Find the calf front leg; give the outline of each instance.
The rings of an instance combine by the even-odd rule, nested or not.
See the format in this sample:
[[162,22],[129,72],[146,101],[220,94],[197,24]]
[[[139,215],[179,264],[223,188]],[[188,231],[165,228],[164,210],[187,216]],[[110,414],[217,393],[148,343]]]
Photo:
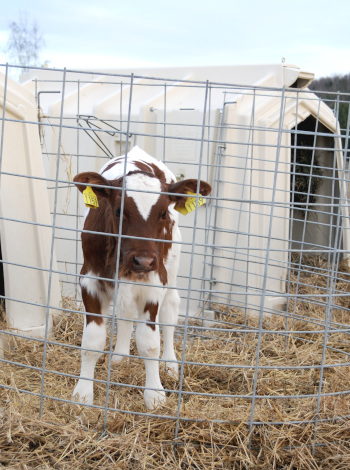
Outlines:
[[136,330],[136,341],[139,354],[145,358],[146,381],[145,386],[144,397],[147,408],[154,409],[165,401],[165,393],[160,380],[159,371],[160,340],[159,325],[156,325],[158,314],[158,303],[147,303],[144,310],[144,315],[140,316],[144,323],[138,323]]
[[93,315],[89,315],[89,313],[102,314],[102,307],[100,299],[96,296],[91,294],[82,286],[82,296],[86,312],[84,322],[84,326],[81,355],[81,368],[80,377],[73,393],[73,399],[78,402],[93,405],[93,383],[95,367],[98,360],[101,356],[106,343],[106,326],[104,318]]

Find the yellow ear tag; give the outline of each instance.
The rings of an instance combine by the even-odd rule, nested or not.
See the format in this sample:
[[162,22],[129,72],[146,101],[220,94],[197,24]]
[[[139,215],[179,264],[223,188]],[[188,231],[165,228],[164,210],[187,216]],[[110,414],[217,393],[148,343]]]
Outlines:
[[[202,197],[198,197],[198,199],[195,197],[188,197],[187,199],[184,207],[180,206],[178,202],[174,208],[179,212],[184,215],[186,215],[191,212],[194,211],[196,207],[199,207],[205,204],[205,199]],[[187,193],[187,194],[196,196],[196,193],[188,192]],[[199,196],[201,196],[200,193]]]
[[98,200],[97,196],[96,195],[90,186],[87,186],[85,190],[83,192],[84,204],[85,202],[86,207],[95,209],[99,207]]

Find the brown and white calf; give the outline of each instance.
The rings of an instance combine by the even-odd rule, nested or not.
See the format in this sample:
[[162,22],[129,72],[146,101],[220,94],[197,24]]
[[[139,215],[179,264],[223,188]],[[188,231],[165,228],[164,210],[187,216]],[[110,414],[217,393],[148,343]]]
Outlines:
[[[102,185],[93,189],[99,200],[99,209],[88,209],[83,230],[97,232],[102,234],[82,233],[82,244],[84,259],[80,281],[82,296],[86,312],[82,344],[80,377],[73,393],[74,399],[82,403],[93,404],[93,382],[95,366],[105,346],[106,338],[106,319],[114,293],[116,273],[119,228],[122,221],[118,278],[126,282],[118,283],[115,309],[117,317],[117,341],[111,362],[118,363],[130,352],[130,343],[133,327],[133,320],[137,320],[136,341],[139,354],[145,358],[146,380],[144,396],[147,407],[151,409],[165,401],[165,393],[160,380],[158,359],[160,354],[160,342],[159,323],[163,323],[164,348],[162,358],[166,363],[168,372],[175,377],[178,373],[173,341],[179,306],[179,297],[175,288],[179,261],[181,236],[178,224],[178,213],[174,208],[175,202],[184,207],[187,192],[197,193],[197,180],[191,179],[177,182],[171,171],[161,162],[157,161],[139,148],[135,147],[128,153],[125,172],[125,156],[117,157],[107,163],[98,173],[84,172],[75,176],[74,181],[81,192],[89,185]],[[207,182],[199,181],[199,192],[204,196],[210,194],[211,188]],[[124,203],[121,207],[123,183],[125,188]]]

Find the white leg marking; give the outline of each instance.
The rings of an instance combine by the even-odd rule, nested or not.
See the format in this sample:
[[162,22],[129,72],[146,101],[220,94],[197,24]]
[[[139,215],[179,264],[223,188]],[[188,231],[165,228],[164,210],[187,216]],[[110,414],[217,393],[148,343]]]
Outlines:
[[[167,361],[175,361],[177,360],[174,349],[174,336],[175,326],[177,323],[180,300],[178,293],[175,289],[169,289],[164,299],[160,309],[160,322],[168,324],[163,326],[163,331],[164,347],[162,356],[162,360]],[[178,377],[178,362],[166,362],[166,368],[169,375],[177,380]]]
[[118,364],[124,359],[124,355],[130,355],[130,342],[133,329],[133,322],[120,319],[117,319],[117,340],[116,344],[112,358],[112,363]]
[[100,290],[98,287],[98,275],[91,270],[87,272],[85,276],[80,277],[79,281],[82,288],[86,289],[87,292],[91,295],[100,298]]
[[[160,380],[159,371],[159,362],[154,360],[149,360],[145,359],[146,381],[144,395],[145,402],[148,409],[154,409],[165,402],[165,393]],[[157,325],[154,330],[148,325],[145,323],[138,323],[136,330],[136,340],[139,353],[141,356],[159,360],[160,348],[160,341],[159,328]]]
[[106,330],[105,321],[100,325],[98,325],[93,321],[84,326],[82,345],[83,350],[81,352],[81,367],[80,378],[73,392],[73,399],[80,403],[93,404],[93,380],[85,380],[88,379],[94,379],[94,374],[95,366],[102,353],[96,351],[103,351],[106,340]]
[[133,323],[131,320],[135,319],[137,312],[137,305],[135,301],[135,290],[134,286],[123,284],[119,286],[116,304],[117,324],[117,339],[114,353],[116,354],[112,356],[112,363],[120,363],[123,359],[123,355],[130,355],[130,343],[133,327]]

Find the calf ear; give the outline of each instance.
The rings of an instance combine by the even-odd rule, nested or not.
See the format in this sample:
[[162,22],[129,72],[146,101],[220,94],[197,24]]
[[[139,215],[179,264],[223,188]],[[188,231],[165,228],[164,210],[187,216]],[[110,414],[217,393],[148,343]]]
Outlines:
[[[197,190],[198,182],[196,179],[186,179],[188,180],[183,180],[176,183],[170,184],[168,190],[169,193],[174,193],[169,196],[171,201],[185,204],[187,197],[180,195],[182,194],[187,195],[188,193],[192,193],[196,194]],[[199,195],[206,196],[210,194],[212,188],[207,182],[200,180],[199,183]]]
[[[92,186],[96,185],[107,186],[111,186],[109,181],[99,174],[94,172],[84,172],[76,175],[73,179],[73,183],[81,183],[76,185],[80,192],[83,192],[86,188],[86,186]],[[103,187],[92,187],[93,191],[97,194],[102,197],[109,197],[111,193],[112,189],[107,188]]]

